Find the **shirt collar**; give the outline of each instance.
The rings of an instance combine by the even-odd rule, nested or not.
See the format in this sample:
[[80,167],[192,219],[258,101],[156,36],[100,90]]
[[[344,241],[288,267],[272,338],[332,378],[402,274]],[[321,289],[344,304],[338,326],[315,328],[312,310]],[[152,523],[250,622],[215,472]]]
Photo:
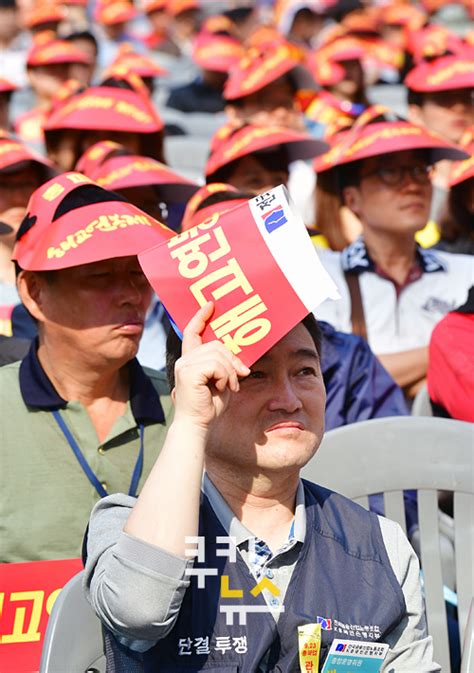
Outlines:
[[[237,547],[248,541],[255,539],[255,535],[245,526],[241,523],[210,479],[206,472],[204,475],[202,490],[207,497],[212,508],[224,529],[230,537],[235,538]],[[297,491],[294,524],[292,527],[292,538],[296,541],[304,543],[306,529],[306,515],[304,489],[302,481],[300,479]]]
[[[359,274],[365,271],[376,271],[374,262],[369,255],[363,237],[361,235],[351,244],[344,249],[341,254],[342,271]],[[438,256],[434,250],[423,249],[418,244],[416,247],[416,261],[423,273],[429,273],[443,271],[447,271],[446,263]]]
[[[19,375],[20,390],[24,402],[27,406],[48,411],[65,408],[68,402],[62,398],[56,390],[42,367],[37,355],[38,339],[35,339],[20,366]],[[133,416],[138,423],[151,422],[163,423],[165,419],[159,396],[151,382],[136,359],[126,364],[129,369],[130,385],[130,403]]]

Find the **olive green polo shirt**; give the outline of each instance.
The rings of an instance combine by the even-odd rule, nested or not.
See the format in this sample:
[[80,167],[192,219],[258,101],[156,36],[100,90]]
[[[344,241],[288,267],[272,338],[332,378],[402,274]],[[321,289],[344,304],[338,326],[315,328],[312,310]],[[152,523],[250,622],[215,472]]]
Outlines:
[[87,411],[79,402],[62,400],[42,369],[33,346],[23,361],[0,367],[0,562],[17,562],[50,559],[72,558],[80,556],[83,537],[90,513],[100,497],[84,472],[52,413],[52,409],[58,409],[91,468],[109,494],[116,492],[128,493],[140,446],[139,424],[144,425],[144,463],[138,489],[139,492],[162,447],[172,410],[166,380],[163,374],[149,370],[145,373],[136,360],[128,363],[130,379],[130,397],[124,414],[117,419],[105,441],[100,443]]

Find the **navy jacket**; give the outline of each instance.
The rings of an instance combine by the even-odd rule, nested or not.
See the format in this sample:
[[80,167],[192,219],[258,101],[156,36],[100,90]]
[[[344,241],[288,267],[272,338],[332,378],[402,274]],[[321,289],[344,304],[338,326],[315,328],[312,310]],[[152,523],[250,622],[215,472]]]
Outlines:
[[365,340],[357,336],[336,331],[331,325],[323,321],[318,321],[322,334],[322,371],[327,394],[325,424],[326,431],[355,422],[388,416],[407,415],[408,410],[401,390],[373,353]]
[[[261,594],[254,597],[250,594],[256,583],[240,553],[234,562],[216,554],[216,537],[227,535],[204,495],[201,506],[199,534],[205,538],[205,560],[194,564],[195,569],[217,569],[217,575],[207,575],[204,589],[200,588],[194,575],[186,592],[178,617],[170,633],[141,656],[121,647],[109,632],[106,637],[108,670],[112,673],[139,671],[146,673],[196,673],[203,670],[216,673],[255,673],[263,659],[268,657],[268,670],[274,673],[295,673],[299,671],[297,627],[303,624],[322,623],[321,669],[333,638],[344,638],[343,629],[353,629],[353,640],[384,642],[385,638],[405,617],[406,606],[402,590],[393,572],[385,547],[377,516],[338,494],[310,482],[304,481],[307,523],[306,535],[284,599],[284,609],[277,623],[268,610]],[[221,596],[221,575],[228,575],[230,588],[242,590],[242,597]],[[264,611],[248,611],[245,624],[234,610],[228,619],[229,608],[261,607]]]

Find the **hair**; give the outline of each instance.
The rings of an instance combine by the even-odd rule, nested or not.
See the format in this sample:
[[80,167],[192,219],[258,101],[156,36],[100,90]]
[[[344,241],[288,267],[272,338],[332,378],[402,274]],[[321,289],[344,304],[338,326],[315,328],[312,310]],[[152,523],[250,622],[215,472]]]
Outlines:
[[359,174],[360,162],[354,162],[333,168],[318,174],[316,189],[316,226],[319,232],[325,236],[332,250],[342,251],[350,242],[344,233],[340,210],[344,203],[342,195],[343,189],[348,186],[357,186],[359,182]]
[[234,23],[238,25],[246,21],[247,19],[253,11],[253,7],[251,5],[250,7],[240,6],[241,7],[231,8],[221,13],[228,18]]
[[[180,338],[177,334],[174,329],[171,329],[167,337],[166,350],[166,372],[169,385],[171,390],[175,387],[175,365],[177,361],[181,356],[182,352],[182,342]],[[321,359],[322,345],[322,337],[320,328],[314,315],[310,312],[300,323],[307,329],[312,339],[319,357]]]
[[97,40],[93,33],[87,30],[82,31],[76,31],[69,34],[63,37],[63,39],[69,42],[73,42],[76,40],[84,40],[89,42],[94,45],[95,50],[97,54],[99,48]]
[[447,211],[441,219],[439,224],[440,228],[441,240],[451,243],[455,242],[460,237],[464,237],[473,236],[474,228],[472,214],[466,205],[466,201],[472,193],[474,179],[472,178],[451,187],[448,199],[448,204]]
[[425,97],[423,93],[424,92],[414,91],[408,88],[407,99],[408,105],[415,105],[420,107],[423,105]]

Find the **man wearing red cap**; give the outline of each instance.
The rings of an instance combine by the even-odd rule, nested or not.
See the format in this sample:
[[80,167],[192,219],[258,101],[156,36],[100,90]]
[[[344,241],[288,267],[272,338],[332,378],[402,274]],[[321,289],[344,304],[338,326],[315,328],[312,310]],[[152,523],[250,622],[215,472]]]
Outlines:
[[168,0],[144,0],[143,9],[149,22],[152,30],[142,38],[146,47],[151,50],[168,54],[175,57],[180,56],[180,50],[178,46],[172,39],[170,33],[170,29],[172,18],[167,9]]
[[15,123],[15,131],[23,140],[38,143],[43,141],[43,127],[50,109],[53,98],[63,83],[69,78],[72,64],[79,64],[90,65],[90,57],[71,43],[61,40],[52,39],[52,34],[43,34],[38,36],[37,41],[30,50],[26,61],[29,80],[35,95],[36,105],[18,118]]
[[135,257],[144,248],[168,240],[173,232],[112,192],[105,191],[80,173],[67,173],[46,183],[33,194],[14,249],[21,299],[38,324],[38,338],[23,361],[1,369],[2,447],[2,479],[0,561],[11,562],[78,557],[89,510],[98,499],[114,491],[138,492],[161,446],[169,404],[162,381],[155,372],[147,376],[135,359],[152,291]]
[[5,133],[0,138],[0,224],[3,223],[9,227],[0,232],[0,334],[11,336],[13,329],[13,319],[20,304],[15,281],[15,270],[11,259],[16,233],[25,214],[25,210],[29,199],[34,190],[54,174],[55,172],[50,162],[33,152],[25,145]]
[[[405,84],[408,89],[409,119],[414,123],[422,125],[451,142],[459,143],[463,135],[474,122],[474,83],[473,50],[455,54],[449,54],[421,63],[410,71],[405,79]],[[434,192],[431,219],[438,223],[445,213],[449,189],[448,181],[452,162],[444,161],[437,165],[433,176]]]
[[474,122],[473,92],[474,88],[474,72],[472,56],[467,53],[463,58],[463,53],[456,55],[446,55],[429,62],[424,62],[412,69],[405,79],[405,83],[408,89],[409,117],[413,123],[421,124],[440,135],[450,142],[458,143],[465,132]]
[[82,154],[91,146],[99,141],[108,140],[123,144],[132,154],[140,154],[163,160],[163,122],[154,108],[145,86],[140,78],[132,74],[115,73],[98,86],[90,87],[81,92],[73,91],[59,102],[50,114],[44,127],[45,141],[49,157],[65,171],[73,169]]
[[250,48],[231,72],[224,88],[224,97],[228,102],[226,110],[232,124],[237,125],[244,123],[261,124],[275,124],[295,129],[302,130],[302,115],[296,101],[297,90],[316,88],[315,82],[310,74],[299,62],[295,53],[287,43],[275,42],[256,48]]
[[278,126],[261,126],[245,125],[215,147],[206,164],[205,173],[207,182],[227,182],[242,191],[259,194],[281,184],[288,185],[290,165],[294,161],[311,159],[324,151],[329,145],[306,134]]
[[347,132],[332,149],[317,162],[320,170],[336,166],[344,202],[362,221],[363,235],[341,253],[322,252],[324,264],[336,281],[342,294],[342,300],[331,305],[326,301],[318,310],[318,317],[329,322],[342,331],[352,331],[366,337],[386,368],[409,395],[414,395],[425,379],[428,357],[428,343],[433,326],[448,312],[464,301],[474,273],[472,257],[424,250],[416,246],[414,235],[425,226],[429,213],[431,198],[430,166],[438,160],[461,158],[460,151],[437,136],[406,122],[374,122]]
[[216,35],[201,33],[196,38],[193,45],[192,58],[200,70],[199,75],[190,83],[172,89],[166,106],[186,112],[205,112],[214,113],[224,111],[225,103],[222,93],[230,69],[237,63],[243,52],[241,45],[237,40],[228,36]]

